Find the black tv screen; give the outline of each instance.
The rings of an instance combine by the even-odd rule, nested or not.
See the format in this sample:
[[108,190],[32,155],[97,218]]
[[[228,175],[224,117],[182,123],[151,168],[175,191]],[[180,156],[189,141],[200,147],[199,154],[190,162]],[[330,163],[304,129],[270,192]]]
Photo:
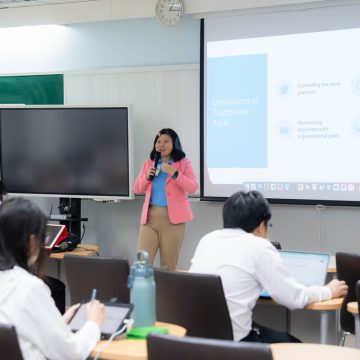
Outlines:
[[0,108],[1,130],[1,169],[2,179],[9,193],[25,195],[39,195],[62,196],[86,198],[122,198],[131,197],[130,159],[129,114],[128,107],[19,107],[17,108]]

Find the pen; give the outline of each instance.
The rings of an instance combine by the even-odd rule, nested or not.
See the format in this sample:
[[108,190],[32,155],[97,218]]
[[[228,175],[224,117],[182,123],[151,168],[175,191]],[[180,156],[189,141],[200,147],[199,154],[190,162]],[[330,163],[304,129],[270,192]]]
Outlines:
[[96,298],[97,289],[95,287],[92,291],[91,296],[91,302],[95,300]]

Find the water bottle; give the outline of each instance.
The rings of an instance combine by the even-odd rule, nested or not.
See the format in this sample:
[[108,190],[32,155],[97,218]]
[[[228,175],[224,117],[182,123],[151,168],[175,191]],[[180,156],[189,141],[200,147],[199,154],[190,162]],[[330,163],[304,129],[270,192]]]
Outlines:
[[149,257],[147,251],[140,251],[137,255],[137,259],[132,266],[130,270],[130,274],[128,278],[128,286],[130,289],[130,301],[134,306],[132,314],[132,318],[134,321],[133,327],[146,327],[155,325],[156,317],[156,304],[155,283],[153,271],[153,267],[149,263]]

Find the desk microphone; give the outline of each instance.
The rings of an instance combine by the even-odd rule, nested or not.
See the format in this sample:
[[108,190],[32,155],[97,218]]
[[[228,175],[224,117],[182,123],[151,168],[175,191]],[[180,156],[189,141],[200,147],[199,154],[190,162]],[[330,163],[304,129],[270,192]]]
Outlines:
[[[159,152],[155,152],[154,158],[154,162],[153,166],[156,170],[159,161],[161,157],[161,153]],[[154,177],[154,175],[150,175],[149,178],[150,181],[152,181]]]

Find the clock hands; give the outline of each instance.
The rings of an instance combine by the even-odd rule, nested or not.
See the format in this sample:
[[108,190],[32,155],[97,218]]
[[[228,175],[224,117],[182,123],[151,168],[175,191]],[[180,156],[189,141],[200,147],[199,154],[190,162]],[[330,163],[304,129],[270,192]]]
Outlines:
[[176,4],[175,0],[170,7],[169,12],[174,11],[180,11],[180,9],[179,4]]

